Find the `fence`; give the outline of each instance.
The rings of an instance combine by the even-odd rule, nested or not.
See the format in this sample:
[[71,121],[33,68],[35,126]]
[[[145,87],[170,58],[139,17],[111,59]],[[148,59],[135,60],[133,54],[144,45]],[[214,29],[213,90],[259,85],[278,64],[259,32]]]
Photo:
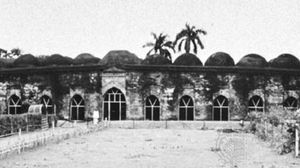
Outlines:
[[74,123],[71,123],[71,126],[63,127],[54,127],[54,123],[53,123],[51,128],[30,133],[23,134],[22,130],[20,128],[17,136],[13,136],[0,140],[0,159],[5,158],[9,155],[15,153],[21,154],[20,153],[29,149],[35,148],[49,143],[57,143],[63,140],[68,139],[72,137],[76,137],[81,135],[86,134],[93,132],[98,131],[103,129],[102,122],[97,125],[90,125],[88,126],[84,124],[86,123],[79,125],[74,125]]
[[[22,114],[18,115],[1,115],[0,118],[0,138],[9,136],[17,134],[19,131],[19,129],[26,132],[30,132],[38,130],[43,129],[49,128],[52,124],[52,121],[56,121],[57,120],[55,115],[50,115],[32,114]],[[53,123],[56,124],[56,122]]]

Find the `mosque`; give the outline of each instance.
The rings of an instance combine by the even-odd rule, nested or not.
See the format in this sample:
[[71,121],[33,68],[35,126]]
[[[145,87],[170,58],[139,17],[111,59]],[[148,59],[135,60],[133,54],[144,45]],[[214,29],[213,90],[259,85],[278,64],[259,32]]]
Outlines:
[[56,54],[43,58],[35,57],[29,54],[23,55],[13,61],[0,60],[0,114],[18,114],[27,112],[29,106],[33,104],[44,104],[48,113],[55,113],[61,118],[73,120],[85,120],[91,117],[94,111],[99,112],[100,119],[117,120],[203,120],[228,121],[245,119],[248,113],[252,111],[264,113],[270,113],[275,110],[297,110],[299,105],[300,87],[300,63],[296,56],[289,54],[282,54],[268,62],[261,56],[256,54],[249,54],[243,57],[236,64],[229,54],[222,52],[213,53],[203,64],[197,56],[187,53],[180,56],[173,62],[159,55],[147,56],[143,61],[134,54],[125,50],[115,50],[107,53],[101,60],[88,53],[81,54],[73,59]]

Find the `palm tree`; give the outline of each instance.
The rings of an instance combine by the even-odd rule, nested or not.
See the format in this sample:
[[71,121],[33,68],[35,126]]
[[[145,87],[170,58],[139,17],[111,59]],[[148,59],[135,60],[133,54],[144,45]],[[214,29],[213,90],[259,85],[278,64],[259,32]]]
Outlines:
[[7,59],[12,58],[15,56],[17,57],[21,55],[21,50],[19,48],[15,48],[11,49],[11,51],[9,52],[6,50],[0,48],[0,57]]
[[191,43],[192,43],[194,48],[193,52],[196,54],[197,54],[197,50],[198,44],[202,50],[204,47],[200,39],[199,35],[203,34],[204,35],[208,34],[205,31],[201,29],[196,29],[195,26],[191,26],[187,24],[186,23],[186,28],[182,30],[182,31],[178,33],[174,42],[174,46],[176,45],[179,40],[180,40],[178,47],[178,50],[181,51],[181,48],[184,41],[185,43],[185,48],[186,53],[190,53],[190,51]]
[[155,42],[149,42],[142,46],[145,47],[152,47],[152,48],[147,54],[147,56],[151,55],[152,52],[154,52],[154,54],[158,54],[162,56],[163,56],[171,61],[172,61],[171,54],[169,51],[171,49],[174,53],[175,51],[173,45],[173,44],[170,40],[169,42],[166,38],[169,36],[162,34],[164,33],[160,33],[158,37],[155,33],[151,33],[153,36],[155,40]]

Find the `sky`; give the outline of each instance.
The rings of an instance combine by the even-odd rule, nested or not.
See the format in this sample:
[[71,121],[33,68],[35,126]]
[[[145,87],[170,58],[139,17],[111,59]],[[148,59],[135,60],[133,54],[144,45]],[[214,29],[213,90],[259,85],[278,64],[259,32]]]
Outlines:
[[[0,0],[0,48],[8,50],[16,47],[21,49],[23,54],[30,53],[34,55],[49,55],[57,53],[74,58],[81,53],[89,53],[102,59],[110,50],[128,50],[143,59],[150,48],[143,48],[144,43],[154,41],[151,32],[169,34],[169,40],[174,40],[177,33],[181,31],[187,23],[207,31],[207,36],[200,36],[205,48],[198,51],[197,55],[203,63],[212,54],[220,51],[228,53],[237,62],[244,56],[251,53],[256,53],[266,58],[267,61],[283,53],[290,53],[300,58],[300,0],[174,0],[46,0]],[[182,53],[174,53],[172,58],[174,59]]]

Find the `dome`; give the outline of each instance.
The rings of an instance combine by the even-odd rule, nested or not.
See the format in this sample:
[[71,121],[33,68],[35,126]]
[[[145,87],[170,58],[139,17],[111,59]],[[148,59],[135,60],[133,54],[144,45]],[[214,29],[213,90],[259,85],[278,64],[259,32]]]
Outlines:
[[222,52],[218,52],[213,54],[207,59],[206,63],[205,61],[205,66],[233,66],[235,65],[234,61],[230,55],[226,53]]
[[199,58],[193,54],[188,53],[184,53],[186,54],[183,54],[176,59],[173,64],[176,65],[184,65],[197,66],[201,66],[203,65]]
[[290,54],[282,54],[276,58],[269,61],[269,62],[270,67],[279,68],[291,68],[296,69],[300,68],[300,63],[298,59],[294,56]]
[[235,65],[239,66],[248,67],[266,67],[268,64],[266,60],[262,56],[255,54],[249,54],[245,56]]
[[59,54],[54,54],[48,57],[46,57],[45,64],[48,65],[69,65],[73,63],[73,62],[72,58],[66,57]]
[[170,60],[165,57],[158,54],[153,54],[155,55],[150,55],[145,58],[142,62],[142,64],[149,65],[167,65],[172,64],[171,60]]
[[81,53],[83,54],[79,54],[74,60],[74,64],[97,64],[100,60],[100,58],[98,58],[88,53]]
[[124,50],[113,50],[109,52],[103,57],[102,61],[102,64],[114,65],[117,64],[139,64],[141,63],[141,59],[139,59],[135,54],[128,52],[130,51]]
[[24,54],[26,55],[22,55],[17,58],[14,62],[14,65],[20,67],[36,66],[39,64],[38,59],[32,55],[30,54]]

